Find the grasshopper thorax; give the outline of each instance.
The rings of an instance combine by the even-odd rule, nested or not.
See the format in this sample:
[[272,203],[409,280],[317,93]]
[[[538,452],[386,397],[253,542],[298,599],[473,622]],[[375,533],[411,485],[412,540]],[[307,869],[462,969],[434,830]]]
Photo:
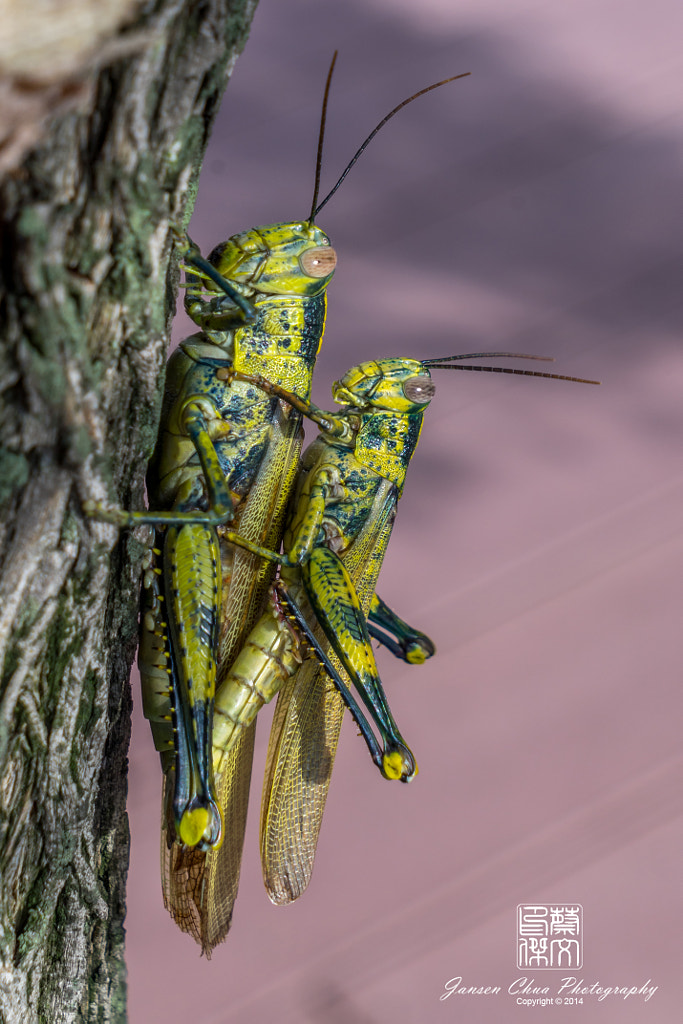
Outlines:
[[311,222],[297,222],[260,226],[232,236],[213,250],[208,259],[225,278],[252,293],[315,296],[324,291],[332,276],[336,263],[336,254],[326,234]]

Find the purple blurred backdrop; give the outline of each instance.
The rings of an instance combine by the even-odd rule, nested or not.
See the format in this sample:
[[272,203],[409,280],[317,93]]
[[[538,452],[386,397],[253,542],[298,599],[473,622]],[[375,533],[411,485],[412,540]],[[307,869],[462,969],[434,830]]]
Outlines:
[[[545,1009],[556,1021],[665,1024],[681,1019],[683,788],[681,745],[681,387],[681,50],[683,7],[673,0],[634,4],[619,0],[370,0],[325,4],[304,0],[261,0],[206,157],[191,233],[205,252],[232,233],[256,225],[308,215],[320,101],[331,52],[340,49],[330,103],[323,181],[329,187],[369,129],[397,102],[430,82],[467,70],[473,75],[416,101],[382,132],[319,219],[339,254],[313,399],[329,407],[331,381],[361,358],[505,349],[554,355],[558,372],[602,379],[601,388],[507,376],[434,373],[438,392],[427,414],[380,582],[383,597],[436,640],[438,655],[424,667],[408,667],[380,654],[380,666],[396,718],[419,761],[420,775],[409,788],[383,781],[348,721],[343,732],[311,887],[297,905],[273,908],[261,886],[256,829],[269,710],[262,714],[240,893],[230,936],[208,963],[162,908],[158,862],[160,773],[137,692],[130,781],[132,848],[127,929],[131,1022],[371,1024],[530,1020],[539,1009],[520,1005],[505,989],[523,974],[554,990],[567,973],[606,986],[659,986],[652,999],[587,996],[582,1005]],[[584,968],[579,972],[519,971],[515,964],[516,904],[555,901],[584,905]],[[500,996],[440,996],[448,979],[460,976],[464,985],[501,985]],[[179,315],[177,338],[194,329]]]

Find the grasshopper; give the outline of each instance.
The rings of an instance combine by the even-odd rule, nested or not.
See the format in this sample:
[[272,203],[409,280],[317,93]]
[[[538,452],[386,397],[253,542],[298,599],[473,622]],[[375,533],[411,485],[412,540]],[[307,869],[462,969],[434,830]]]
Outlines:
[[[295,478],[301,447],[301,412],[293,405],[229,373],[260,374],[304,402],[309,398],[314,365],[324,331],[327,291],[337,260],[329,239],[314,221],[373,137],[389,119],[411,100],[464,75],[455,76],[423,89],[395,107],[369,135],[324,200],[318,202],[326,110],[335,55],[327,77],[321,119],[313,200],[307,220],[262,226],[230,237],[205,260],[188,239],[183,260],[189,275],[186,309],[202,331],[186,340],[169,359],[159,439],[148,473],[149,512],[126,512],[87,502],[85,512],[125,528],[147,523],[158,527],[157,541],[144,578],[139,661],[143,687],[143,707],[161,755],[165,789],[162,870],[165,903],[178,923],[210,948],[228,928],[223,920],[206,940],[205,907],[219,906],[238,879],[252,760],[253,730],[245,730],[217,779],[212,769],[211,740],[215,686],[229,667],[261,612],[275,570],[272,563],[257,556],[280,547],[286,506]],[[243,544],[232,544],[238,533]]]
[[[389,712],[364,617],[373,614],[397,639],[375,629],[373,635],[404,660],[419,662],[434,654],[432,641],[400,620],[376,595],[375,588],[410,462],[420,435],[424,413],[435,392],[430,370],[449,369],[512,373],[591,383],[585,379],[509,368],[462,364],[462,359],[498,357],[544,358],[500,351],[422,360],[385,359],[360,363],[333,385],[333,400],[344,407],[338,413],[326,412],[262,378],[234,373],[289,403],[320,426],[320,435],[305,452],[285,533],[280,580],[271,593],[271,601],[220,685],[216,696],[213,741],[214,769],[221,773],[226,759],[261,707],[280,692],[270,737],[261,813],[261,855],[265,885],[273,903],[290,903],[304,891],[310,879],[344,708],[349,706],[374,760],[385,777],[410,781],[418,769]],[[369,722],[342,679],[345,673],[352,681],[379,732],[383,746],[377,742]],[[301,656],[306,642],[313,648],[316,658]]]

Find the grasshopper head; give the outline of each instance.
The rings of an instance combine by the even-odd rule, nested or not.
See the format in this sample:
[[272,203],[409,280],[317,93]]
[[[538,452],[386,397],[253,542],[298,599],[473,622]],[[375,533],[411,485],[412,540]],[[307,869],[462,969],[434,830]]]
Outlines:
[[376,361],[366,361],[351,369],[333,385],[333,399],[339,404],[355,406],[360,409],[376,408],[401,413],[422,412],[436,392],[428,369],[417,360],[407,359],[386,359]]
[[314,296],[324,291],[336,267],[336,254],[326,234],[314,224],[303,222],[276,224],[258,227],[233,236],[212,251],[209,260],[226,279],[258,293]]

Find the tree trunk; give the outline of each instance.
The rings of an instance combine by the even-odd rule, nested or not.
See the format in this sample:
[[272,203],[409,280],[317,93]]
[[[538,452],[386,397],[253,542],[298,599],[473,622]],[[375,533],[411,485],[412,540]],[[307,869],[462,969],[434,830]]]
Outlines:
[[[170,223],[184,223],[214,114],[239,50],[243,47],[256,0],[158,0],[134,6],[133,19],[114,39],[93,38],[78,67],[20,70],[3,85],[35,100],[33,122],[6,131],[5,166],[15,165],[0,184],[1,241],[0,460],[0,1015],[1,1022],[125,1021],[124,900],[128,853],[126,774],[130,718],[129,672],[136,645],[138,580],[144,545],[133,536],[83,518],[80,506],[88,498],[142,509],[145,465],[156,439],[167,337],[174,305],[175,265],[169,280]],[[89,4],[70,2],[64,17]]]

